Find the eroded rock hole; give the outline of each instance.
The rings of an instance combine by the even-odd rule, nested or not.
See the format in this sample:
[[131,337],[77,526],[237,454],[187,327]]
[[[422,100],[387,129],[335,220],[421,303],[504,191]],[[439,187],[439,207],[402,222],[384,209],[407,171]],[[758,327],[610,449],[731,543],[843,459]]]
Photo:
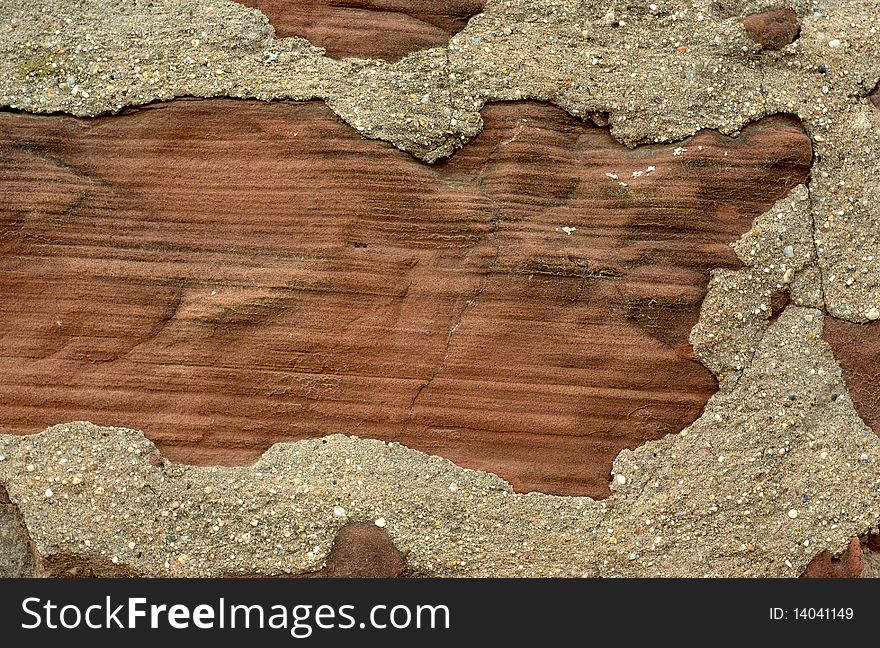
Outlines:
[[0,279],[4,308],[0,313],[0,415],[4,432],[33,433],[60,421],[80,419],[143,429],[171,460],[205,464],[249,463],[274,442],[341,433],[390,440],[503,476],[518,490],[607,497],[613,457],[692,423],[717,387],[714,376],[692,357],[687,335],[697,319],[711,268],[740,265],[728,244],[750,228],[753,219],[808,176],[811,146],[796,120],[776,116],[750,126],[735,140],[706,131],[683,143],[626,149],[601,128],[585,124],[546,104],[495,104],[484,108],[485,131],[449,161],[430,168],[388,145],[362,139],[320,103],[268,103],[214,100],[170,102],[122,116],[89,120],[0,113]]

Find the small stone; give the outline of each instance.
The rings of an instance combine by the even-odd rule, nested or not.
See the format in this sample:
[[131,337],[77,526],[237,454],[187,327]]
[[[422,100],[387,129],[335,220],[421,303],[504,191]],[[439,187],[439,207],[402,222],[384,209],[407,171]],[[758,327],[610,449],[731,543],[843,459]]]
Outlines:
[[203,492],[208,495],[212,493],[213,491],[212,487],[210,486],[206,486],[205,488],[204,486]]
[[876,307],[871,307],[866,313],[866,317],[870,320],[875,320],[880,319],[880,310]]
[[45,498],[48,498],[46,499],[53,497],[54,494],[52,490],[47,488],[44,494]]
[[374,523],[375,525],[376,526],[380,528],[384,528],[387,524],[386,520],[382,517],[376,519]]
[[797,518],[799,513],[796,509],[790,509],[788,512],[788,517],[792,519],[796,519]]
[[841,45],[841,41],[838,39],[833,39],[828,42],[828,47],[831,48],[837,48]]
[[864,462],[868,460],[869,456],[867,453],[862,453],[859,458],[860,461]]
[[788,258],[792,258],[794,255],[793,247],[792,245],[788,245],[783,248],[783,254]]
[[778,50],[792,43],[800,33],[800,27],[797,13],[791,9],[780,9],[751,15],[745,18],[742,22],[744,28],[753,40],[767,50]]
[[617,483],[621,485],[625,485],[627,480],[625,476],[623,475],[617,475],[616,478]]
[[133,541],[129,541],[128,544],[128,548],[131,550],[135,549],[136,545],[137,544]]
[[75,476],[74,478],[73,476],[72,483],[74,485],[79,485],[83,481],[79,476]]
[[346,510],[341,506],[336,505],[333,509],[333,516],[336,518],[344,518],[346,515]]

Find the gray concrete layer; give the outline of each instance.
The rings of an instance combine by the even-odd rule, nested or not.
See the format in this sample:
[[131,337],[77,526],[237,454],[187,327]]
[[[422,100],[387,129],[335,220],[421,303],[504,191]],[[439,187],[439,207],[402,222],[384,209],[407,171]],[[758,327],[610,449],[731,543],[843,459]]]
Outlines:
[[[757,219],[753,230],[734,246],[747,267],[737,272],[715,271],[692,341],[701,360],[719,376],[722,386],[698,421],[681,433],[621,454],[615,462],[612,497],[606,500],[515,493],[501,480],[396,445],[342,436],[275,446],[250,468],[201,468],[148,462],[154,447],[138,432],[70,423],[30,437],[0,437],[0,482],[8,490],[3,529],[22,523],[36,559],[20,569],[46,573],[47,557],[73,555],[151,575],[270,574],[318,570],[343,522],[360,519],[382,524],[417,572],[440,575],[796,576],[822,550],[840,553],[851,537],[878,530],[880,441],[857,417],[832,354],[820,337],[826,313],[858,323],[880,318],[880,261],[876,252],[880,223],[880,112],[865,98],[880,78],[880,5],[876,2],[791,1],[801,18],[801,37],[778,52],[762,51],[741,28],[742,17],[775,5],[765,2],[665,2],[624,9],[626,3],[493,1],[444,47],[411,54],[400,61],[332,60],[302,38],[276,39],[264,15],[231,2],[191,0],[63,2],[7,0],[0,15],[0,104],[19,110],[92,116],[177,96],[321,99],[366,137],[384,139],[430,163],[451,154],[481,130],[480,109],[486,101],[531,98],[552,101],[574,115],[610,123],[612,134],[627,145],[680,139],[705,127],[731,134],[762,116],[781,112],[799,115],[815,146],[812,180]],[[788,289],[793,304],[771,325],[769,298]]]

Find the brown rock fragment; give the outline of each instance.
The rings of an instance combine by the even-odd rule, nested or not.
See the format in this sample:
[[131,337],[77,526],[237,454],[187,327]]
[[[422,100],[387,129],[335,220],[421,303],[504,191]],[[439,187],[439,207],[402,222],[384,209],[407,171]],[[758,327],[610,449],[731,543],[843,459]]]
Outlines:
[[791,9],[784,8],[751,15],[743,20],[742,24],[751,38],[765,49],[772,50],[778,50],[793,42],[798,36],[800,32],[800,26],[797,13]]
[[398,59],[413,51],[443,45],[466,25],[468,19],[482,11],[486,0],[296,0],[247,0],[242,3],[260,10],[268,17],[278,37],[301,36],[317,46],[326,49],[328,56],[335,58],[345,57]]
[[800,578],[854,578],[860,575],[864,566],[862,549],[859,539],[854,537],[850,541],[848,548],[838,557],[834,557],[829,552],[824,551],[813,558],[804,571]]
[[872,103],[875,106],[880,110],[880,83],[874,89],[868,96],[868,98]]
[[331,578],[396,578],[403,574],[406,566],[403,556],[397,549],[385,531],[371,524],[363,523],[350,523],[341,528],[337,535],[323,574]]
[[851,323],[837,318],[826,317],[823,337],[831,346],[842,371],[847,388],[856,410],[862,419],[876,434],[880,435],[880,321],[864,324]]

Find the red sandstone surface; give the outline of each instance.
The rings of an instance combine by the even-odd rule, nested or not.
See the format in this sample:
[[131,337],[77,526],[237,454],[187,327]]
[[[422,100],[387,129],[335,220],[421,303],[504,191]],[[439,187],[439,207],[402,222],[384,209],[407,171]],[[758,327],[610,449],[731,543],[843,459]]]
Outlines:
[[854,578],[859,576],[864,568],[863,550],[859,538],[854,537],[845,551],[839,557],[833,557],[829,552],[824,551],[814,557],[807,566],[800,578]]
[[880,434],[880,320],[869,324],[855,324],[827,316],[823,337],[831,346],[842,371],[846,385],[858,413],[862,419],[875,433]]
[[706,290],[709,268],[738,266],[729,245],[764,211],[808,175],[812,147],[796,121],[777,116],[752,125],[736,140],[707,131],[681,144],[625,149],[604,129],[587,125],[550,106],[525,103],[486,106],[484,132],[447,162],[431,168],[382,142],[364,140],[319,103],[215,101],[178,101],[93,120],[0,113],[0,432],[32,433],[59,422],[80,419],[141,429],[173,460],[205,464],[249,463],[272,443],[340,432],[394,441],[508,478],[517,490],[607,496],[612,459],[622,450],[679,430],[695,419],[717,386],[712,374],[692,358],[687,340]]
[[243,4],[260,10],[268,17],[279,37],[300,36],[327,50],[327,55],[337,59],[346,57],[398,59],[413,51],[445,44],[451,36],[462,30],[471,16],[481,13],[485,0],[443,0],[438,2],[427,0],[304,0],[293,2],[289,0],[238,0]]

